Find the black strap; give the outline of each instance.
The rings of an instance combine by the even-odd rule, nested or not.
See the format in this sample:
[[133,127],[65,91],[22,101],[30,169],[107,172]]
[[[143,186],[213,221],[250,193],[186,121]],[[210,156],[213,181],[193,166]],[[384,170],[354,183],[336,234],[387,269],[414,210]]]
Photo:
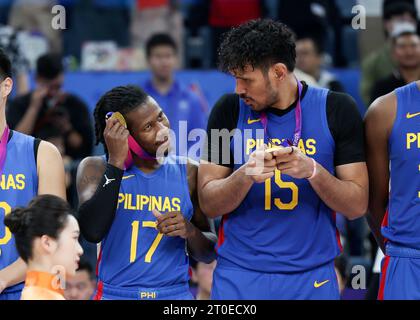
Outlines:
[[35,164],[37,167],[37,157],[39,146],[42,140],[38,138],[35,138],[34,143],[34,150]]

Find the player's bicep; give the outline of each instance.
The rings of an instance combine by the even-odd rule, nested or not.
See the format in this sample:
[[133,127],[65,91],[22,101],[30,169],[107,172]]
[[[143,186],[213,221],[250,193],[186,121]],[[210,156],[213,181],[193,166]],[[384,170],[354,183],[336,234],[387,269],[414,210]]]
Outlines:
[[198,199],[197,188],[197,180],[198,170],[199,166],[198,163],[188,158],[188,166],[187,164],[188,172],[188,181],[190,192],[191,200],[193,204],[194,208],[194,212],[191,221],[193,225],[203,232],[211,232],[215,233],[214,225],[213,220],[206,217],[203,213],[200,207]]
[[356,162],[338,166],[336,168],[336,177],[342,181],[347,181],[352,182],[358,185],[358,186],[367,190],[368,188],[368,177],[366,163],[364,162]]
[[76,181],[76,185],[78,196],[80,206],[81,205],[92,197],[96,191],[97,187],[101,180],[106,168],[104,163],[101,158],[95,157],[88,157],[80,162],[77,170]]
[[201,160],[198,170],[197,187],[198,185],[198,196],[204,190],[209,182],[216,180],[220,180],[228,177],[232,173],[232,169],[221,165],[217,165],[203,160]]
[[61,156],[57,148],[52,144],[46,141],[42,141],[39,146],[37,157],[38,185],[38,195],[46,194],[50,194],[58,196],[66,200],[65,174],[63,161]]
[[328,98],[328,124],[334,139],[335,146],[334,159],[334,163],[336,167],[338,166],[365,161],[364,144],[363,122],[355,101],[351,96],[341,93],[331,92]]
[[369,177],[370,191],[370,208],[374,210],[380,206],[384,212],[388,200],[389,186],[389,167],[388,144],[388,138],[393,122],[392,104],[392,96],[384,96],[374,102],[367,112],[365,118],[365,137],[367,146],[366,151]]

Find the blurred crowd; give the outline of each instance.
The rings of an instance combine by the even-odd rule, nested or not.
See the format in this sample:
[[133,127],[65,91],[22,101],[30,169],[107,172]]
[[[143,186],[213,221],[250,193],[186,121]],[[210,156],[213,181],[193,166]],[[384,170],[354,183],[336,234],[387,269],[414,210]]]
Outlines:
[[[12,129],[52,142],[60,151],[66,164],[68,200],[73,207],[78,207],[75,183],[76,168],[80,160],[94,152],[94,130],[88,106],[77,96],[62,89],[67,70],[150,70],[150,78],[141,86],[155,98],[168,117],[175,132],[179,121],[188,121],[189,130],[206,127],[209,105],[200,89],[178,80],[175,71],[179,69],[214,69],[217,65],[217,49],[221,35],[232,27],[248,20],[266,17],[278,19],[291,27],[296,34],[297,76],[309,84],[345,92],[345,83],[340,82],[328,69],[333,68],[356,68],[361,70],[360,94],[366,107],[378,97],[412,81],[420,79],[420,47],[418,11],[414,0],[392,0],[378,1],[382,13],[381,26],[377,33],[369,31],[371,37],[385,37],[382,46],[362,56],[359,49],[361,32],[351,27],[352,7],[357,4],[355,0],[113,0],[0,0],[0,45],[12,58],[15,87],[14,98],[7,107],[7,118]],[[335,261],[343,297],[376,299],[379,269],[375,267],[378,249],[364,218],[352,221],[340,217],[337,221],[344,245],[344,253]],[[66,294],[68,299],[86,299],[92,294],[94,286],[94,265],[97,247],[82,240],[86,256],[76,276],[68,281]],[[209,299],[213,265],[191,262],[191,279],[197,298]],[[368,288],[361,293],[350,292],[352,265],[363,265],[368,272]],[[51,26],[51,7],[59,4],[66,9],[66,29],[54,30]],[[34,84],[31,88],[31,76]]]

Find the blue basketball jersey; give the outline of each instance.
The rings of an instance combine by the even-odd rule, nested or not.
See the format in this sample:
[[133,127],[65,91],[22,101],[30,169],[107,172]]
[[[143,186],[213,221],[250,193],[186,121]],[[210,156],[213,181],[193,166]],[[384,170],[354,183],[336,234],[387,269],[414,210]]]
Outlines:
[[390,161],[390,198],[388,206],[388,213],[383,221],[382,232],[383,236],[393,243],[404,246],[420,250],[420,91],[415,82],[396,89],[397,107],[396,116],[389,139]]
[[137,287],[150,288],[168,287],[179,284],[185,284],[189,279],[189,262],[186,249],[186,241],[180,237],[171,237],[160,234],[156,228],[156,220],[151,209],[155,209],[162,213],[173,211],[180,211],[189,221],[193,214],[193,207],[190,197],[187,176],[187,166],[184,158],[169,156],[157,170],[149,174],[144,173],[134,166],[130,169],[125,171],[120,189],[117,211],[112,225],[108,233],[101,243],[101,248],[97,271],[100,288],[101,282],[115,287],[128,289]]
[[[302,272],[330,262],[340,253],[340,246],[335,224],[335,213],[321,201],[306,179],[295,179],[276,170],[274,177],[260,184],[254,184],[239,207],[229,214],[223,217],[221,228],[219,231],[218,264],[225,266],[239,267],[260,272],[273,273]],[[309,87],[301,102],[302,112],[302,135],[298,145],[301,151],[318,162],[334,176],[334,156],[335,144],[327,123],[326,104],[328,90]],[[267,142],[260,119],[259,113],[254,111],[241,100],[239,118],[235,135],[231,142],[231,148],[235,161],[234,171],[249,159],[250,154],[260,145]],[[293,110],[281,116],[267,112],[268,122],[267,132],[274,144],[279,145],[286,139],[292,139],[295,128],[295,112]],[[243,145],[235,151],[235,145]]]
[[[7,154],[5,163],[0,182],[0,269],[3,269],[16,261],[19,257],[15,245],[15,240],[9,229],[4,226],[4,217],[11,212],[13,208],[27,205],[37,193],[38,187],[38,181],[36,163],[34,153],[34,138],[15,131],[14,130],[12,136],[7,145]],[[5,292],[17,291],[23,287],[23,283],[12,287],[7,288]]]

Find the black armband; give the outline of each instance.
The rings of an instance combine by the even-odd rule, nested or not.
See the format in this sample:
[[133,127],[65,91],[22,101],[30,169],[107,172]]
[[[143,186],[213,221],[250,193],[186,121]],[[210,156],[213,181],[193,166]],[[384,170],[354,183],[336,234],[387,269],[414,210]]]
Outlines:
[[103,239],[108,232],[113,222],[118,203],[118,199],[119,191],[124,171],[108,163],[104,174],[98,186],[94,195],[80,206],[78,211],[80,228],[83,236],[88,242],[99,243]]

